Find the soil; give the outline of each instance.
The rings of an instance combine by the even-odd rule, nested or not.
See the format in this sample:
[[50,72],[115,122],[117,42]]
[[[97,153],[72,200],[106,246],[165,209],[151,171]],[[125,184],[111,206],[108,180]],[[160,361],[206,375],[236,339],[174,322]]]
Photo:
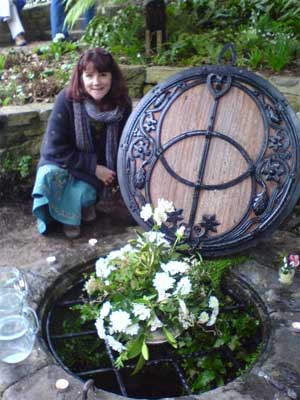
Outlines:
[[96,221],[81,226],[81,236],[77,239],[70,240],[65,237],[62,228],[62,224],[52,225],[47,235],[40,235],[37,230],[36,225],[36,221],[32,213],[32,201],[29,196],[21,201],[15,200],[0,203],[0,266],[13,266],[20,267],[37,261],[60,252],[66,252],[70,249],[78,248],[84,243],[88,243],[89,239],[95,238],[100,241],[107,236],[125,232],[128,227],[136,225],[124,204],[120,199],[116,199],[113,203],[108,204],[102,203],[97,205],[97,217]]

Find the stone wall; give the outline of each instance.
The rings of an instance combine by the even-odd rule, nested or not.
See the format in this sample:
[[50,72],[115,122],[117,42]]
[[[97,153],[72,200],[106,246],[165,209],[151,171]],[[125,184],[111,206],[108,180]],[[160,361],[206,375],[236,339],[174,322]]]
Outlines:
[[[38,159],[41,140],[46,127],[47,121],[53,106],[53,104],[36,103],[23,106],[9,106],[0,108],[0,161],[3,160],[8,151],[14,157],[19,157],[23,155],[32,155],[34,160]],[[160,67],[152,67],[146,68],[142,66],[123,66],[122,70],[126,78],[128,84],[131,97],[136,99],[140,98],[157,83],[176,73],[184,70],[184,68]],[[288,77],[282,76],[272,76],[268,78],[275,87],[286,96],[293,109],[298,112],[300,108],[300,77],[292,76]]]

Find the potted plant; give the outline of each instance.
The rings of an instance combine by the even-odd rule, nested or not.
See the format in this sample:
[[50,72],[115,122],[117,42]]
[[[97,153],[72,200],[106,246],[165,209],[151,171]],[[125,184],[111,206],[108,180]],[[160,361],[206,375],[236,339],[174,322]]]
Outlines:
[[117,353],[116,364],[118,368],[123,367],[126,361],[138,357],[135,372],[141,369],[145,361],[149,359],[149,345],[166,341],[173,347],[177,347],[176,337],[186,329],[197,325],[212,332],[219,312],[219,299],[211,293],[211,288],[201,282],[199,278],[193,271],[202,261],[200,254],[187,256],[185,251],[189,248],[184,242],[185,225],[179,226],[175,234],[175,240],[172,245],[160,230],[162,224],[168,222],[168,215],[175,211],[174,204],[160,198],[155,209],[149,203],[142,207],[140,215],[146,221],[152,218],[153,224],[152,230],[144,233],[137,233],[136,239],[129,241],[123,248],[111,252],[105,257],[99,258],[96,263],[95,270],[89,277],[85,284],[85,289],[90,299],[81,308],[81,313],[84,319],[94,319],[99,338],[103,340]]
[[285,284],[283,285],[288,285],[292,284],[295,273],[296,268],[298,267],[300,262],[299,257],[299,255],[295,255],[289,254],[291,255],[284,256],[282,262],[283,260],[283,262],[279,269],[279,276],[278,278],[280,283]]

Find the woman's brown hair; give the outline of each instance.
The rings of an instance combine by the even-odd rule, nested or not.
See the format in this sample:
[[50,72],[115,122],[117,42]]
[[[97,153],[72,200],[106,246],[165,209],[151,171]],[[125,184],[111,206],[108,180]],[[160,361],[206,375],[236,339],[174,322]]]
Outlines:
[[83,72],[87,69],[88,64],[92,63],[98,72],[110,72],[112,75],[112,83],[110,91],[105,97],[103,104],[105,108],[110,109],[119,106],[123,106],[128,103],[128,91],[126,83],[121,71],[118,65],[111,54],[102,48],[97,47],[97,48],[86,50],[79,59],[73,71],[67,93],[69,98],[74,101],[82,102],[87,96],[83,86],[82,77]]

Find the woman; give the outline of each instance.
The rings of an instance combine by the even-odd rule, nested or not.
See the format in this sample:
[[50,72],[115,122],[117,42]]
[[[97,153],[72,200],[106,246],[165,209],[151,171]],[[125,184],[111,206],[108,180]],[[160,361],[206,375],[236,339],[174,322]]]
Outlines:
[[17,7],[13,0],[1,0],[0,17],[1,22],[7,22],[12,38],[17,46],[23,46],[27,43],[24,36],[24,28],[20,19]]
[[92,221],[96,216],[94,205],[98,197],[108,199],[112,187],[116,182],[116,163],[118,144],[123,127],[131,111],[131,101],[128,96],[127,86],[120,70],[111,54],[100,48],[94,48],[86,51],[80,58],[74,69],[69,86],[58,94],[48,125],[41,148],[41,154],[33,194],[34,199],[33,212],[38,221],[38,229],[40,233],[46,233],[49,221],[56,220],[63,224],[66,237],[73,238],[80,236],[80,227],[81,221]]

